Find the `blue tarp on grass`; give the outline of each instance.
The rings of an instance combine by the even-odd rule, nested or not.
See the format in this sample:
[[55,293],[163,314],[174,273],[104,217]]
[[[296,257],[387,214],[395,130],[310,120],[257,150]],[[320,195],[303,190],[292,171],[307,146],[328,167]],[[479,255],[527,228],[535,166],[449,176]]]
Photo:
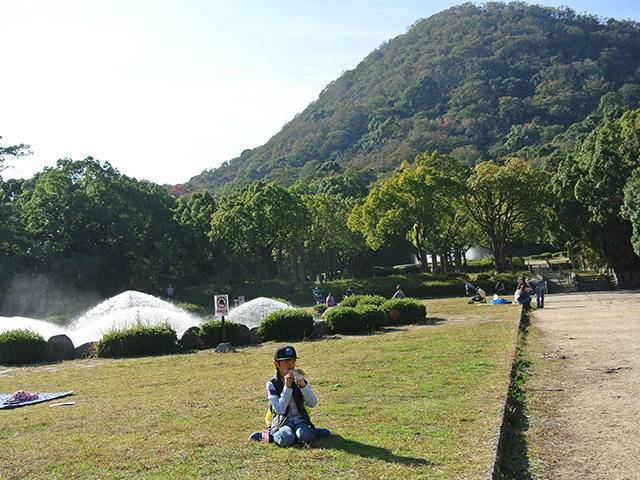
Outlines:
[[39,393],[38,398],[33,400],[22,402],[21,403],[5,405],[4,402],[10,398],[12,394],[0,394],[0,409],[6,409],[19,407],[33,404],[47,401],[58,398],[64,397],[70,395],[74,391],[69,391],[67,392],[43,393]]

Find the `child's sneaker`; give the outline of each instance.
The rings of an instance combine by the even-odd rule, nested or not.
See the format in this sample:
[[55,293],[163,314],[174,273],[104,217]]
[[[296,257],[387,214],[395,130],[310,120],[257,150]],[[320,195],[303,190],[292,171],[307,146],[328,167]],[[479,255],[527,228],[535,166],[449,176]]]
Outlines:
[[249,436],[249,440],[257,441],[261,441],[263,437],[262,436],[262,432],[254,432]]
[[332,433],[329,429],[323,428],[315,428],[315,434],[316,438],[322,438],[327,437],[332,435]]

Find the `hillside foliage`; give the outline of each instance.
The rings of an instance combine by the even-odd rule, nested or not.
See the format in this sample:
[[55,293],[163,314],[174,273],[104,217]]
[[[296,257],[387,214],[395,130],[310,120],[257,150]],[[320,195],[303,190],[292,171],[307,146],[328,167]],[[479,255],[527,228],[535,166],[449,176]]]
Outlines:
[[462,4],[415,23],[406,33],[380,45],[356,66],[328,85],[314,101],[265,144],[191,179],[184,187],[186,192],[207,189],[220,195],[260,180],[291,186],[297,182],[313,192],[361,197],[369,184],[424,151],[437,151],[455,158],[468,167],[506,155],[555,166],[582,136],[623,107],[638,108],[640,98],[640,29],[638,23],[581,15],[567,8],[554,9],[517,2],[505,4],[491,2],[481,6]]

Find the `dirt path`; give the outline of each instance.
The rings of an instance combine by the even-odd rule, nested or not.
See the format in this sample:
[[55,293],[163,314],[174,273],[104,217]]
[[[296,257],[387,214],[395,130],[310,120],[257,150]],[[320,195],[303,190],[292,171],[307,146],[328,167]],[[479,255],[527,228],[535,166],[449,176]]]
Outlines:
[[548,296],[544,309],[534,310],[531,325],[531,353],[534,365],[530,382],[533,396],[532,406],[530,455],[539,479],[605,479],[616,480],[640,478],[640,291],[626,292],[596,292],[554,295]]

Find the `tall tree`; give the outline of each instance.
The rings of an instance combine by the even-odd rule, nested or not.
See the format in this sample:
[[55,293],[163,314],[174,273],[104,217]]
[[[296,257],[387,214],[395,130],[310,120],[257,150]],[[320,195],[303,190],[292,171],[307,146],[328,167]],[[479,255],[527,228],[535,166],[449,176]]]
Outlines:
[[238,193],[221,198],[218,210],[213,214],[210,234],[213,241],[231,255],[233,260],[243,266],[249,274],[258,279],[273,278],[283,267],[284,261],[299,242],[303,242],[305,233],[309,223],[308,211],[299,196],[280,186],[258,182],[250,186]]
[[562,162],[553,180],[556,224],[562,238],[568,240],[593,264],[610,267],[617,271],[633,269],[640,265],[640,259],[634,252],[631,244],[632,223],[620,213],[624,202],[624,188],[633,171],[640,166],[640,110],[627,111],[619,118],[605,123],[591,132],[576,150],[575,154]]
[[498,272],[504,272],[507,266],[506,257],[507,249],[511,243],[528,235],[535,236],[536,230],[543,229],[543,217],[549,198],[546,192],[548,181],[548,174],[532,167],[525,161],[518,159],[509,159],[503,166],[492,161],[484,162],[475,167],[466,183],[465,206],[474,223],[483,234],[484,239],[494,253],[495,267]]
[[632,226],[632,237],[631,239],[635,254],[640,257],[640,167],[634,170],[631,176],[628,180],[624,188],[624,203],[622,209],[622,216],[631,222]]
[[[459,190],[459,182],[449,173],[436,168],[436,161],[431,161],[431,157],[423,157],[419,156],[414,164],[403,163],[399,170],[390,178],[381,182],[371,191],[363,204],[355,206],[349,218],[349,228],[363,232],[369,246],[376,249],[381,246],[386,236],[398,236],[405,237],[413,244],[419,264],[426,270],[428,246],[434,242],[452,199]],[[439,160],[443,159],[436,152],[435,156]]]

